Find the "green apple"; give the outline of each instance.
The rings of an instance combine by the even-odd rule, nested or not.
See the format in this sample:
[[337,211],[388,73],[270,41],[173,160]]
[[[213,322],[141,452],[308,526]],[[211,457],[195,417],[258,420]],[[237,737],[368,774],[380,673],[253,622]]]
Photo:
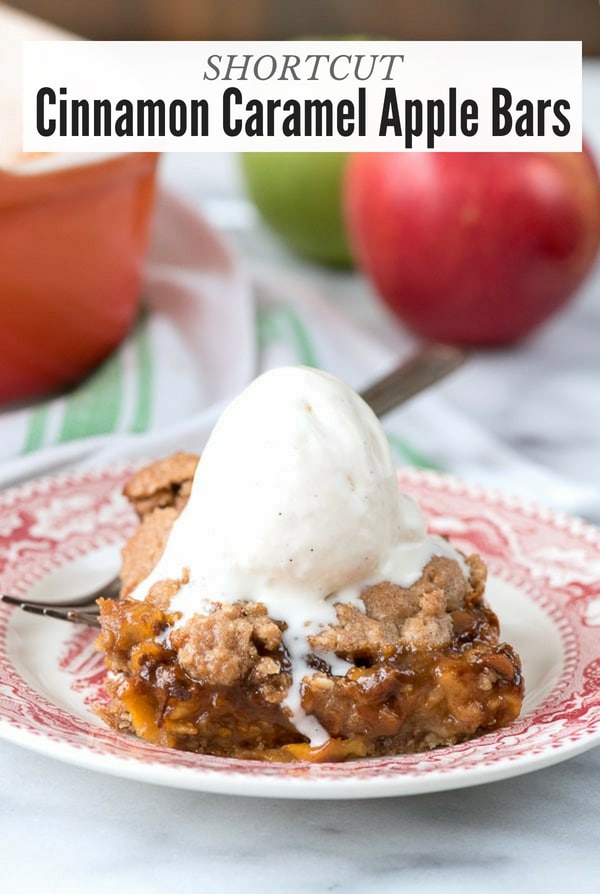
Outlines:
[[256,152],[241,155],[241,161],[248,192],[266,223],[297,253],[312,260],[338,267],[351,267],[352,259],[346,235],[342,207],[342,185],[347,153],[300,153],[296,152],[270,153]]

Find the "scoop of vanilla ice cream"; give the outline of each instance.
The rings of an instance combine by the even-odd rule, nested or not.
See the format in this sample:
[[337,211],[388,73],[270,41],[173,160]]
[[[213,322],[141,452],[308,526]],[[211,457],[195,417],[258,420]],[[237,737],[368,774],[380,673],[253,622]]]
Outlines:
[[189,503],[174,527],[165,554],[152,577],[156,580],[168,575],[179,577],[186,566],[197,600],[266,599],[273,594],[306,596],[318,601],[334,592],[372,577],[397,541],[423,536],[424,526],[419,509],[399,497],[394,464],[382,427],[371,409],[352,389],[326,373],[300,367],[276,369],[259,377],[228,407],[215,427],[198,466]]

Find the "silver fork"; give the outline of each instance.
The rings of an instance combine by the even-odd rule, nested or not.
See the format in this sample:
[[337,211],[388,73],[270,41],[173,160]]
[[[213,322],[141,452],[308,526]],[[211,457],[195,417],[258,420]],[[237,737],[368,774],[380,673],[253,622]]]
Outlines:
[[9,604],[16,606],[26,612],[88,625],[89,626],[99,626],[98,618],[99,608],[96,601],[101,597],[113,600],[118,597],[121,586],[121,579],[117,576],[105,585],[81,596],[58,603],[43,601],[28,600],[21,597],[2,595],[1,600]]
[[[469,355],[464,349],[442,344],[427,344],[418,350],[413,356],[363,391],[361,395],[379,418],[443,378],[465,363]],[[121,587],[121,580],[117,577],[106,585],[82,596],[57,603],[29,600],[8,595],[0,596],[3,601],[31,613],[99,628],[97,598],[117,598]]]
[[465,363],[469,356],[467,350],[457,347],[443,344],[431,343],[423,346],[412,356],[384,377],[378,380],[362,392],[361,396],[371,407],[377,416],[381,417],[453,372]]

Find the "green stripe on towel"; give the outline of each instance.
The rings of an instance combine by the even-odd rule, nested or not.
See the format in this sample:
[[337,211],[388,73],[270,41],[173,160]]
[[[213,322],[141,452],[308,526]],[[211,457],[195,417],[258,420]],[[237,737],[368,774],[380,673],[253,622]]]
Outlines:
[[386,432],[387,439],[396,457],[405,463],[418,468],[438,470],[440,468],[434,464],[405,442],[399,437],[392,433]]
[[43,444],[48,413],[48,404],[44,403],[32,411],[24,444],[22,451],[25,454],[32,452],[40,448]]
[[150,345],[150,337],[148,327],[148,319],[145,315],[140,321],[135,333],[134,341],[137,364],[138,368],[137,373],[138,389],[136,409],[132,424],[132,431],[136,433],[144,432],[148,430],[150,422],[152,403],[152,392],[153,378],[152,357]]
[[318,364],[316,354],[312,340],[307,329],[297,313],[291,307],[284,305],[277,306],[279,307],[260,310],[257,316],[257,325],[259,346],[263,348],[273,343],[280,342],[289,343],[296,353],[299,363],[306,366],[317,368]]
[[119,353],[115,353],[75,391],[68,397],[61,431],[59,437],[60,443],[85,437],[112,432],[116,429],[121,408],[123,381],[123,364]]
[[309,367],[317,368],[318,364],[311,338],[306,328],[298,315],[289,307],[286,310],[287,319],[289,327],[294,337],[299,355],[302,364]]

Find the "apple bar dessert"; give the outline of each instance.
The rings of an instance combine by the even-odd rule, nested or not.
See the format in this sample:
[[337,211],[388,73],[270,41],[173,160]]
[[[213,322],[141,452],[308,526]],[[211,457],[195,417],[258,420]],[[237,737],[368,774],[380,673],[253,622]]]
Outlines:
[[282,761],[335,761],[421,751],[452,745],[509,724],[521,710],[524,688],[519,658],[511,646],[500,641],[498,619],[485,600],[486,567],[478,555],[464,556],[443,539],[428,534],[418,505],[399,492],[390,454],[378,420],[352,390],[326,374],[300,368],[283,368],[260,377],[224,412],[201,458],[181,452],[139,470],[124,489],[141,522],[122,552],[122,594],[118,601],[100,600],[101,631],[96,646],[106,655],[108,701],[97,710],[112,728],[166,747],[229,757]]

